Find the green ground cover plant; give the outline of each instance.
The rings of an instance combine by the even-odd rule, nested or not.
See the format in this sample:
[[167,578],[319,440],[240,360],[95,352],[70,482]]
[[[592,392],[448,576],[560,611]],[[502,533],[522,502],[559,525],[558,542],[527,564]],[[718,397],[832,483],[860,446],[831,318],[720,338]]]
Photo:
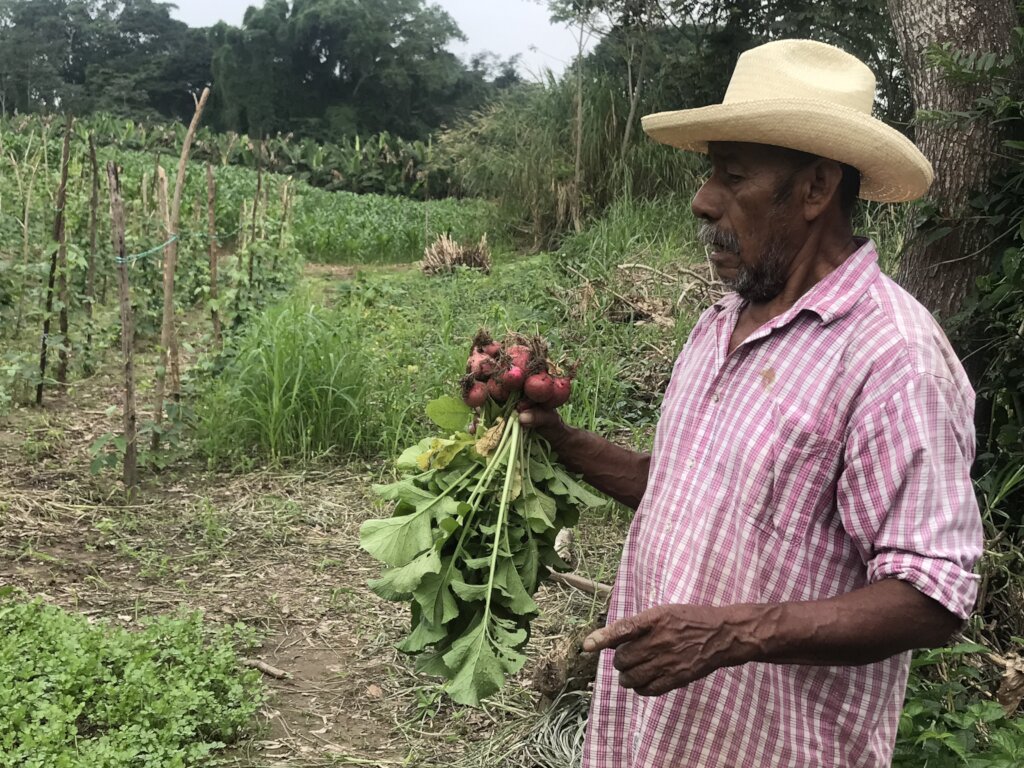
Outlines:
[[0,766],[7,768],[117,768],[164,768],[206,765],[214,753],[239,738],[262,701],[259,673],[241,669],[236,648],[253,644],[255,637],[243,627],[214,629],[205,625],[197,613],[144,620],[142,629],[134,633],[101,621],[96,623],[40,601],[24,602],[9,590],[0,600],[0,724]]
[[477,242],[485,233],[493,244],[504,240],[493,205],[480,199],[450,199],[419,202],[407,198],[345,192],[328,192],[306,187],[295,210],[295,245],[309,261],[336,264],[373,264],[408,263],[422,259],[424,250],[439,234],[446,233],[458,242]]

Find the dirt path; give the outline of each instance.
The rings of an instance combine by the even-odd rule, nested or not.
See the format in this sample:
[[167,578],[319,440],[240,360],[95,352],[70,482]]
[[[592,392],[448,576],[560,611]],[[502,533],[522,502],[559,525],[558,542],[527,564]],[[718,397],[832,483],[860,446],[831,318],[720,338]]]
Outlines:
[[[211,623],[242,623],[257,630],[264,641],[250,656],[291,674],[287,679],[264,678],[269,696],[260,714],[261,728],[229,754],[237,767],[349,765],[390,766],[524,765],[496,755],[482,762],[470,753],[480,745],[511,743],[493,736],[521,731],[540,716],[530,679],[542,657],[601,610],[591,598],[564,587],[548,586],[538,595],[544,614],[536,623],[528,667],[484,711],[453,707],[438,691],[436,681],[421,677],[393,646],[408,628],[406,607],[380,601],[365,585],[379,567],[357,547],[359,523],[377,514],[367,490],[383,467],[326,464],[289,470],[218,473],[184,459],[161,473],[147,469],[137,503],[126,506],[116,471],[91,475],[89,446],[102,434],[119,430],[117,365],[111,358],[99,374],[46,401],[46,407],[17,409],[0,424],[0,585],[12,584],[67,609],[134,628],[144,617],[182,610],[200,610]],[[607,579],[607,564],[616,558],[623,524],[601,521],[579,531],[591,575]],[[139,378],[145,390],[148,381],[144,359]]]

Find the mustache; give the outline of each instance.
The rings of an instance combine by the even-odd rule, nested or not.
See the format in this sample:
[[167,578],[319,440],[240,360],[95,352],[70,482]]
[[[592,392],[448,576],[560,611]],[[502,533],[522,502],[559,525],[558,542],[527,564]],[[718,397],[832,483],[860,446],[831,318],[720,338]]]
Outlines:
[[700,243],[706,246],[713,246],[719,249],[735,253],[739,253],[739,243],[736,235],[713,224],[707,221],[701,223],[697,234],[697,238]]

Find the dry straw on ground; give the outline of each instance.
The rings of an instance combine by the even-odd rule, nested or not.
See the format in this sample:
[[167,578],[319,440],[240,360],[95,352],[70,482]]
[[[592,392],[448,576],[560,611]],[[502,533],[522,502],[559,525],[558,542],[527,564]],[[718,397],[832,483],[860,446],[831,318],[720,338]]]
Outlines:
[[476,245],[463,245],[452,239],[448,234],[444,233],[425,249],[424,257],[421,263],[421,270],[428,275],[450,274],[456,267],[464,267],[479,270],[486,274],[490,273],[492,262],[490,250],[485,234]]

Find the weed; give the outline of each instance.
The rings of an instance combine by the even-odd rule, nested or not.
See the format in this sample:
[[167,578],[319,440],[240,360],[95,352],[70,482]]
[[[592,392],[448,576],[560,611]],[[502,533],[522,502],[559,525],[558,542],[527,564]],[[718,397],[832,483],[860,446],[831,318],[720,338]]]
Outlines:
[[17,602],[10,592],[0,597],[0,721],[7,726],[0,734],[0,766],[31,768],[60,765],[93,765],[155,768],[171,765],[196,765],[227,744],[234,742],[249,724],[261,700],[258,673],[239,669],[235,646],[253,644],[252,632],[228,629],[210,630],[195,613],[143,621],[143,629],[135,634],[104,623],[91,624],[87,619],[39,602]]

